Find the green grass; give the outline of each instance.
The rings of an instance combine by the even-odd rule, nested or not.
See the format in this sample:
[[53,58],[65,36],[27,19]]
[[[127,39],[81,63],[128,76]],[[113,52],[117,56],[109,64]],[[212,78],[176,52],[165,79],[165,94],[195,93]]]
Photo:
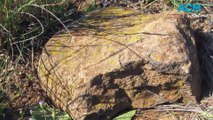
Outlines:
[[[46,24],[50,24],[55,19],[59,21],[61,21],[56,16],[57,14],[62,12],[64,9],[67,2],[63,0],[61,3],[60,0],[44,0],[46,1],[38,0],[18,0],[20,1],[14,0],[1,0],[0,5],[1,13],[0,26],[4,32],[2,44],[16,45],[17,43],[21,43],[38,38],[40,36],[41,36],[44,31],[44,27]],[[22,27],[30,27],[26,29],[21,28]],[[28,23],[28,26],[24,25]],[[64,6],[62,5],[65,4]]]
[[65,112],[61,112],[60,110],[53,108],[49,106],[45,103],[44,103],[37,105],[33,106],[31,110],[30,109],[30,114],[32,115],[29,117],[33,119],[31,120],[72,120],[69,115]]
[[136,114],[136,110],[132,110],[130,111],[129,111],[120,115],[113,119],[114,120],[132,120],[133,116]]
[[[0,41],[0,82],[0,87],[1,85],[0,92],[0,119],[3,119],[4,115],[3,111],[7,107],[9,101],[13,101],[13,98],[7,99],[8,93],[10,90],[11,85],[11,81],[13,75],[18,72],[17,68],[17,64],[20,64],[20,62],[25,63],[27,62],[26,56],[29,56],[33,59],[28,59],[28,61],[31,60],[33,65],[33,61],[34,49],[35,47],[39,47],[35,41],[40,39],[44,36],[48,35],[47,29],[54,28],[55,24],[60,24],[66,28],[60,17],[64,17],[63,11],[68,7],[70,0],[0,0]],[[11,70],[11,65],[13,67]],[[4,48],[4,53],[3,51]]]

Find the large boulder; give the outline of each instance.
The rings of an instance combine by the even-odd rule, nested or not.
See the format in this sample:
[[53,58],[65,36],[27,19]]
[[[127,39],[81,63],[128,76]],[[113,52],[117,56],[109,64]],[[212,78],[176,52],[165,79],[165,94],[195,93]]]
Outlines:
[[68,26],[69,31],[64,30],[53,36],[45,46],[42,53],[38,70],[41,80],[40,82],[45,93],[51,98],[55,105],[66,111],[74,118],[78,120],[99,120],[110,119],[123,110],[135,108],[150,108],[160,104],[179,102],[186,104],[190,102],[196,102],[200,97],[200,88],[201,82],[194,38],[190,31],[188,20],[185,16],[174,12],[168,12],[152,15],[144,15],[129,9],[113,7],[97,10],[92,12]]

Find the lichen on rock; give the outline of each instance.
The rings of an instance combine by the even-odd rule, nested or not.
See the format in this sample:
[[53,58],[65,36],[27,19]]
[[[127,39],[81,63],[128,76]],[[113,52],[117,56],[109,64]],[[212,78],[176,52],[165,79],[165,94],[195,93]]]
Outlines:
[[116,7],[109,7],[103,9],[97,10],[90,13],[68,26],[70,32],[63,31],[53,36],[46,45],[41,56],[38,72],[41,79],[41,84],[46,94],[53,100],[56,105],[69,113],[73,117],[78,120],[85,119],[90,119],[94,120],[103,119],[111,119],[117,113],[127,109],[138,108],[148,108],[165,103],[183,102],[186,104],[189,102],[196,102],[200,97],[200,82],[199,67],[197,59],[194,38],[187,24],[183,19],[184,15],[173,12],[168,12],[151,15],[147,15],[141,14],[133,10]]

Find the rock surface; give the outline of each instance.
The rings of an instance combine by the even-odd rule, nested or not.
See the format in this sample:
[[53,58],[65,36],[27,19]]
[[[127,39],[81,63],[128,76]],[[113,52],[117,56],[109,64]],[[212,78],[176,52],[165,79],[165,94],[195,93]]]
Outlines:
[[134,116],[133,120],[188,120],[197,119],[195,118],[199,119],[201,117],[195,113],[191,112],[185,112],[183,109],[182,112],[178,111],[180,112],[174,111],[166,111],[168,112],[162,111],[156,111],[152,110],[154,111],[145,111]]
[[52,100],[57,106],[66,111],[74,118],[78,120],[99,120],[110,119],[114,117],[117,113],[127,109],[138,108],[149,108],[160,104],[167,103],[181,102],[186,104],[189,102],[196,102],[200,97],[200,84],[201,82],[194,38],[190,31],[187,20],[183,15],[173,12],[169,12],[152,15],[144,15],[129,9],[113,7],[97,10],[90,13],[81,19],[68,26],[69,31],[62,31],[51,38],[45,47],[41,56],[38,72],[41,79],[41,84],[44,91]]

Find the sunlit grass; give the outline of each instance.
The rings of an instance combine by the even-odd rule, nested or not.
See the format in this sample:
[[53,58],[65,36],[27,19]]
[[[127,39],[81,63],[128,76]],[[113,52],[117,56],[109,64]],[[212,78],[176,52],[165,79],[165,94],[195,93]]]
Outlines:
[[[11,83],[10,79],[12,79],[13,74],[17,72],[16,65],[21,61],[27,62],[24,56],[26,54],[32,54],[31,59],[33,64],[34,46],[37,46],[35,41],[42,37],[42,36],[47,35],[46,29],[52,28],[56,24],[61,24],[66,30],[66,27],[59,17],[59,13],[61,14],[69,4],[71,0],[0,0],[0,35],[1,39],[0,43],[0,54],[1,54],[0,59],[0,86],[1,84],[0,93],[0,119],[3,119],[4,115],[3,112],[8,103],[7,94],[10,88]],[[1,53],[4,48],[4,53]],[[6,58],[6,53],[8,55]],[[12,99],[8,101],[13,101]]]

